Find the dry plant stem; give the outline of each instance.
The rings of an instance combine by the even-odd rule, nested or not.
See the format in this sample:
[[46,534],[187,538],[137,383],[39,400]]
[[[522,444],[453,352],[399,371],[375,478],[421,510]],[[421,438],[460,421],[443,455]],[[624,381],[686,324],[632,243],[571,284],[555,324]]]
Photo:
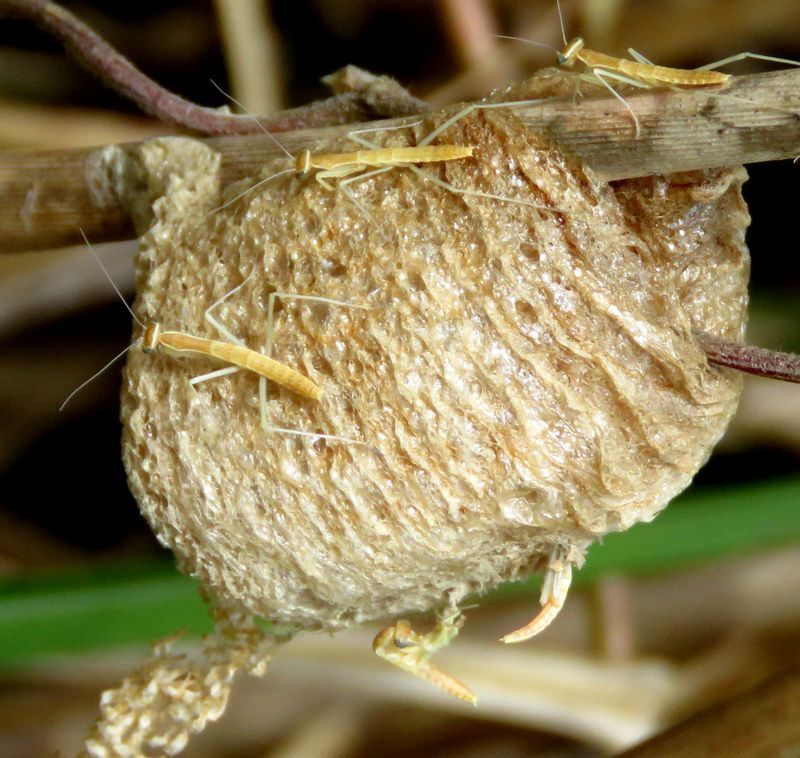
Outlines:
[[448,28],[455,47],[463,65],[468,66],[485,63],[487,56],[491,55],[496,45],[495,36],[499,31],[494,13],[487,0],[440,0],[440,11]]
[[[515,108],[514,113],[531,131],[543,134],[567,151],[575,152],[606,181],[796,157],[800,152],[800,70],[793,69],[736,78],[726,89],[658,90],[626,95],[626,99],[639,116],[642,126],[641,138],[635,137],[628,111],[614,98],[604,95],[574,103],[571,98],[558,98]],[[235,162],[251,173],[265,161],[278,155],[278,149],[261,134],[250,138],[214,138],[210,143],[223,153],[226,171]],[[314,141],[344,137],[353,127],[337,127],[332,129],[286,134],[281,139],[292,153]],[[391,126],[403,122],[395,120],[385,124]]]
[[800,355],[790,353],[774,351],[750,345],[743,345],[714,337],[701,332],[698,336],[710,364],[733,369],[763,377],[796,383],[800,383]]
[[10,17],[30,20],[59,40],[80,65],[99,77],[115,90],[138,105],[142,110],[165,122],[179,125],[204,134],[246,134],[258,132],[262,127],[270,131],[282,131],[360,120],[369,115],[356,93],[339,95],[298,108],[288,110],[270,117],[259,117],[258,122],[250,116],[231,115],[215,109],[199,106],[165,89],[149,78],[104,40],[76,17],[59,5],[48,0],[0,0],[0,17]]
[[625,753],[630,758],[665,758],[676,756],[683,758],[699,758],[710,755],[785,756],[797,755],[797,748],[800,743],[800,670],[795,669],[765,682],[733,699],[713,707],[684,723]]
[[284,94],[281,82],[282,76],[277,40],[267,4],[256,0],[215,0],[214,6],[222,39],[228,74],[234,96],[241,102],[246,103],[251,111],[259,113],[270,113],[278,111],[283,107]]
[[[567,150],[575,152],[604,179],[609,180],[794,157],[800,152],[800,70],[789,70],[736,78],[725,90],[651,91],[625,96],[640,117],[643,134],[636,140],[627,110],[612,97],[588,98],[574,105],[571,98],[554,99],[515,109],[516,115],[533,131],[543,133]],[[90,158],[98,151],[76,150],[40,152],[7,152],[0,155],[0,193],[5,201],[0,209],[0,252],[15,252],[59,246],[79,242],[78,228],[82,226],[91,240],[98,242],[117,240],[133,235],[126,212],[111,199],[104,205],[94,196]],[[258,172],[263,164],[279,155],[278,147],[263,134],[243,137],[216,137],[208,142],[223,155],[223,183],[227,183]],[[340,126],[283,134],[282,141],[292,153],[345,137],[353,126]],[[404,123],[397,119],[385,122],[387,127]]]
[[[12,263],[20,260],[30,262],[30,266],[0,266],[0,340],[18,330],[30,328],[34,325],[61,318],[66,314],[107,303],[113,294],[106,279],[94,260],[87,253],[84,245],[75,248],[56,251],[41,256],[5,257],[0,263]],[[106,258],[106,264],[113,279],[126,294],[134,291],[133,257],[136,250],[135,242],[114,243],[114,249]]]
[[131,239],[135,237],[131,220],[123,208],[107,193],[103,199],[95,192],[97,176],[92,180],[92,156],[98,154],[98,149],[74,149],[35,151],[0,152],[0,196],[4,199],[0,211],[0,251],[13,253],[18,252],[49,249],[81,243],[80,229],[84,230],[89,238],[96,242]]
[[600,579],[594,587],[592,593],[591,622],[593,642],[598,656],[614,662],[624,662],[633,660],[636,650],[636,629],[633,616],[633,595],[630,582],[623,576],[608,575]]
[[628,111],[611,97],[588,100],[576,108],[566,101],[555,102],[547,109],[531,109],[520,111],[520,117],[530,128],[544,133],[566,148],[578,154],[604,179],[610,180],[791,158],[800,153],[800,70],[790,69],[734,78],[728,87],[687,90],[652,90],[636,95],[625,92],[625,98],[639,118],[642,130],[640,139],[635,137]]
[[[732,682],[745,682],[757,665],[757,655],[751,647],[726,644],[680,664],[657,658],[638,658],[617,666],[587,654],[553,647],[504,648],[499,655],[492,642],[465,640],[447,651],[447,668],[470,670],[470,679],[481,696],[477,718],[506,723],[531,730],[542,729],[587,742],[611,755],[657,732],[674,713],[684,713]],[[329,637],[301,635],[284,649],[271,668],[271,686],[281,689],[286,683],[329,690],[347,681],[364,703],[386,698],[399,704],[465,713],[463,704],[416,679],[391,670],[376,659],[366,659],[361,652],[366,641],[361,629]]]
[[[173,129],[144,115],[136,114],[126,114],[105,109],[38,103],[0,98],[0,143],[7,149],[73,149],[104,144],[138,141],[170,133]],[[53,129],[53,124],[58,124],[58,129]],[[0,70],[4,64],[0,61]]]

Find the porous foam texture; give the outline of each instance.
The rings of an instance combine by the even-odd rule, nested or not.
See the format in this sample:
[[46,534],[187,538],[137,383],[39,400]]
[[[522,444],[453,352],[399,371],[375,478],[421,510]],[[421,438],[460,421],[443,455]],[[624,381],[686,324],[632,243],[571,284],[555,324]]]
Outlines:
[[[526,131],[510,110],[477,111],[447,130],[438,144],[475,145],[475,158],[425,166],[425,170],[455,185],[532,202],[550,210],[451,193],[402,167],[350,186],[368,218],[342,193],[322,188],[312,177],[281,176],[219,211],[213,210],[254,182],[288,166],[288,159],[266,166],[260,175],[219,191],[219,155],[200,142],[182,138],[153,140],[139,150],[151,203],[151,228],[141,237],[135,310],[142,321],[159,320],[163,328],[218,338],[203,313],[216,299],[251,277],[220,311],[220,318],[248,347],[262,351],[267,337],[267,296],[273,291],[318,295],[369,307],[365,310],[298,301],[282,301],[276,312],[273,357],[294,367],[324,389],[318,402],[271,385],[267,412],[272,425],[353,438],[361,445],[264,432],[259,425],[258,378],[248,371],[190,387],[189,379],[219,366],[210,361],[130,352],[123,393],[124,458],[132,491],[160,541],[175,551],[181,570],[196,577],[224,604],[304,629],[328,629],[456,604],[468,595],[542,569],[553,545],[561,545],[576,559],[599,536],[651,519],[688,484],[726,427],[736,407],[741,379],[733,372],[708,366],[693,329],[735,340],[743,338],[749,258],[743,239],[748,215],[739,190],[746,175],[741,168],[602,184],[582,164]],[[383,133],[381,145],[414,144],[445,118],[441,114],[405,131]],[[317,146],[326,152],[354,150],[348,139]]]

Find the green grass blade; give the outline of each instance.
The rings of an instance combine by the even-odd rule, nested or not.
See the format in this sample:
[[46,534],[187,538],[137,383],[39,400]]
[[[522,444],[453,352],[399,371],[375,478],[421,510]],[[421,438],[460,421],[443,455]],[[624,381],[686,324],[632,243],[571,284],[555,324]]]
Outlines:
[[[0,582],[0,665],[7,666],[50,655],[106,649],[122,645],[143,644],[182,630],[201,635],[210,629],[210,620],[194,581],[178,574],[168,562],[158,561],[148,565],[107,567],[98,566],[53,576],[13,578]],[[608,573],[641,575],[665,572],[725,556],[754,552],[800,541],[800,478],[688,493],[678,499],[651,524],[641,524],[624,533],[610,535],[591,548],[585,567],[576,574],[576,582],[586,582]],[[487,599],[507,599],[538,594],[538,579],[499,587]]]
[[210,618],[194,581],[181,575],[167,562],[159,561],[149,565],[104,567],[99,565],[83,571],[71,571],[56,577],[31,577],[7,580],[0,585],[0,666],[25,661],[44,655],[99,650],[117,646],[146,643],[184,629],[193,634],[201,634],[211,630]]
[[[726,556],[754,552],[800,541],[800,479],[793,478],[696,492],[691,490],[674,501],[653,522],[638,524],[626,532],[612,534],[590,548],[584,567],[573,574],[574,584],[590,581],[609,573],[634,576],[666,572]],[[506,585],[491,593],[490,598],[505,600],[528,595],[537,595],[540,579],[536,577],[525,581]]]

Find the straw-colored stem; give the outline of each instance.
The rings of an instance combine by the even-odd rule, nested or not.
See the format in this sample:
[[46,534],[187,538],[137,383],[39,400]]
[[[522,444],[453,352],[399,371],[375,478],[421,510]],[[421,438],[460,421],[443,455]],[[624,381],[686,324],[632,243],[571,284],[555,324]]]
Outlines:
[[[642,126],[642,135],[636,139],[627,108],[611,97],[587,98],[575,104],[571,98],[560,98],[515,109],[516,115],[533,131],[580,155],[601,177],[608,180],[789,158],[800,154],[800,70],[793,69],[736,78],[731,85],[723,89],[647,91],[626,96],[628,104],[636,111]],[[5,199],[0,212],[0,251],[23,251],[77,243],[81,226],[93,241],[115,241],[133,234],[126,212],[110,198],[98,198],[91,166],[97,155],[97,150],[68,150],[64,151],[10,152],[0,154],[0,195]],[[223,154],[222,184],[257,173],[263,164],[279,155],[279,148],[264,135],[211,138],[207,141]],[[353,130],[352,124],[283,134],[282,142],[293,154],[304,148],[321,149]],[[382,123],[391,127],[404,122],[397,119]]]
[[761,756],[796,756],[800,737],[800,671],[796,669],[779,674],[736,697],[711,708],[624,754],[628,758],[668,758],[674,756],[698,756],[718,754]]

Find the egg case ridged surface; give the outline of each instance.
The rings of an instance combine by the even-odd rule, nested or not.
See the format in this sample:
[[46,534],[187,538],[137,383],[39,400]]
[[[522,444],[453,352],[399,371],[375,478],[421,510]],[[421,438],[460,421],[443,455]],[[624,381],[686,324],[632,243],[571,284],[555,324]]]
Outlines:
[[[597,537],[652,518],[686,485],[707,457],[735,411],[741,380],[732,372],[710,368],[691,331],[697,328],[731,339],[743,337],[749,260],[743,236],[749,218],[740,193],[743,168],[601,184],[581,164],[525,130],[510,111],[476,112],[449,129],[439,142],[476,145],[475,158],[425,169],[455,185],[526,200],[558,211],[450,193],[401,168],[351,186],[368,219],[340,192],[329,192],[311,178],[281,177],[217,212],[211,211],[254,181],[218,193],[219,155],[189,138],[154,140],[140,150],[152,201],[152,224],[140,241],[136,311],[141,320],[158,319],[167,328],[217,337],[202,315],[213,301],[251,277],[220,311],[220,319],[252,349],[265,347],[268,293],[276,291],[318,295],[370,307],[366,310],[288,300],[276,312],[273,357],[298,369],[324,389],[316,403],[271,385],[268,415],[275,426],[340,435],[367,443],[357,445],[263,432],[259,425],[258,379],[246,371],[192,388],[188,379],[217,366],[200,361],[130,353],[122,399],[124,457],[132,490],[159,539],[174,551],[182,570],[197,577],[222,603],[303,628],[334,628],[435,608],[542,568],[552,545],[574,546],[576,557]],[[421,139],[442,116],[411,130]],[[385,143],[404,144],[410,133],[393,132]],[[352,150],[346,140],[323,149]],[[277,160],[262,176],[286,167]]]

